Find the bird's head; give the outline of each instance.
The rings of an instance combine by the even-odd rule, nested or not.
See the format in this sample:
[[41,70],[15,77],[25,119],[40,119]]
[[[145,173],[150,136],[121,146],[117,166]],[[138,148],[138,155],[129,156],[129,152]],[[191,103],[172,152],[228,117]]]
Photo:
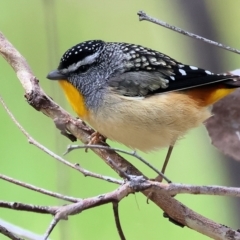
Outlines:
[[56,70],[50,72],[47,76],[48,79],[53,80],[63,80],[68,82],[75,86],[79,91],[84,92],[100,88],[104,86],[108,78],[112,76],[116,75],[125,71],[126,69],[127,56],[117,44],[111,43],[107,43],[101,40],[89,40],[76,45],[69,49],[64,53]]

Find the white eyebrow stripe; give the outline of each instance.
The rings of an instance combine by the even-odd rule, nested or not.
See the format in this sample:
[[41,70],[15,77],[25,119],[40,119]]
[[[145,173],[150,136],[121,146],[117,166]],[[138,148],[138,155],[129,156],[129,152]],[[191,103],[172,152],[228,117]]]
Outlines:
[[99,52],[97,52],[93,54],[84,58],[83,60],[76,62],[78,63],[73,63],[73,64],[64,69],[62,69],[63,74],[64,73],[73,72],[80,67],[80,66],[89,64],[93,63],[98,56],[99,56]]

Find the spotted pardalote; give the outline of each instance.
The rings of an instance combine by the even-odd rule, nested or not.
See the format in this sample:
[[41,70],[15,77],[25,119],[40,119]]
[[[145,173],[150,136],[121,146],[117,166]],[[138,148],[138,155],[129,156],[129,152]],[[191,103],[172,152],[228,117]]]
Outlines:
[[79,117],[86,121],[97,131],[109,139],[122,143],[129,147],[147,152],[172,145],[178,139],[185,134],[188,130],[198,126],[210,116],[209,106],[230,93],[240,86],[239,76],[220,74],[215,74],[208,70],[201,69],[197,67],[183,64],[162,53],[139,45],[117,42],[106,42],[99,40],[91,40],[76,45],[65,52],[60,61],[58,68],[48,74],[47,79],[58,80],[63,89],[68,100]]

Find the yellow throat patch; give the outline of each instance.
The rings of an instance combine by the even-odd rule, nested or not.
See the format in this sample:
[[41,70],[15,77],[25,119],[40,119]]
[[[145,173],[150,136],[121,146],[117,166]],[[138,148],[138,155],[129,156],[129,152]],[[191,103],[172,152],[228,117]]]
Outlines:
[[72,84],[65,80],[59,80],[60,85],[62,88],[65,94],[67,99],[71,105],[73,109],[82,120],[86,119],[88,115],[88,110],[86,107],[83,95],[79,92],[79,90],[75,88]]

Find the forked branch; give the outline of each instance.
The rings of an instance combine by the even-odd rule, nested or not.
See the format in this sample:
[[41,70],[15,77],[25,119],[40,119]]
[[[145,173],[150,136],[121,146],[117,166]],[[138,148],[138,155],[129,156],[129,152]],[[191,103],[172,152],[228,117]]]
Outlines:
[[[59,125],[63,126],[62,131],[73,135],[85,144],[87,144],[91,135],[94,131],[80,120],[74,118],[51,99],[44,92],[40,87],[37,79],[33,74],[25,59],[21,55],[5,37],[0,33],[0,54],[5,58],[15,71],[25,91],[25,97],[30,105],[52,119],[59,127]],[[159,187],[158,183],[154,182],[145,186],[146,182],[145,182],[136,190],[142,193],[164,211],[169,218],[180,225],[189,227],[209,237],[216,239],[229,239],[229,235],[233,239],[240,239],[240,234],[239,232],[217,223],[210,220],[193,211],[172,197],[168,190],[163,187]],[[144,175],[125,159],[119,155],[112,149],[92,148],[91,150],[95,152],[107,164],[122,177],[123,168],[128,175],[140,176]],[[53,228],[59,220],[64,219],[69,215],[80,213],[83,209],[82,206],[83,202],[81,200],[66,206],[61,206],[56,213],[54,219],[46,233],[45,238],[49,235]],[[132,183],[129,181],[115,191],[122,190],[123,194],[115,193],[115,196],[109,197],[113,193],[108,193],[101,197],[101,201],[111,202],[115,201],[119,202],[124,197],[128,194],[134,191],[133,187],[128,184]],[[87,209],[94,206],[99,205],[99,197],[95,197],[96,203],[93,198],[89,207],[84,207]],[[102,143],[102,146],[109,147],[106,143]],[[32,140],[31,138],[31,143],[36,144]]]

